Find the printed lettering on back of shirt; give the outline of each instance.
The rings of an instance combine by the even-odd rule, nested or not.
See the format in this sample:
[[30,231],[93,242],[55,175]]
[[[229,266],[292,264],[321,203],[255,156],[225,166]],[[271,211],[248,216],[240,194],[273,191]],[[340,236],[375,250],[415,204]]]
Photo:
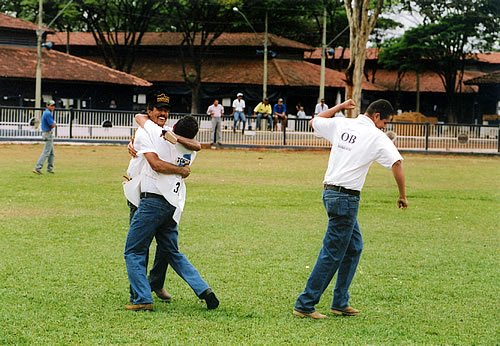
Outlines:
[[343,131],[340,136],[340,140],[338,146],[338,148],[350,151],[352,150],[352,146],[356,143],[357,139],[357,134],[349,133],[351,132]]

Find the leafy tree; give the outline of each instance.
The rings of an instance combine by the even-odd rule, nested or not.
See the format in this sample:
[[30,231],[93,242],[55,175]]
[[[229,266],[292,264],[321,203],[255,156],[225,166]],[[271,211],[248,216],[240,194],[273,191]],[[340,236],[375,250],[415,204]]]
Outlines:
[[447,101],[447,114],[448,122],[453,123],[457,121],[458,108],[456,108],[460,103],[457,97],[461,87],[466,60],[472,58],[475,52],[483,49],[490,50],[499,38],[498,28],[500,23],[499,14],[500,4],[494,0],[469,0],[458,3],[446,0],[436,1],[416,0],[420,7],[420,13],[424,15],[424,24],[407,31],[401,38],[390,43],[381,53],[381,63],[388,68],[397,68],[400,73],[411,70],[415,71],[430,70],[439,75],[446,91]]
[[86,23],[89,31],[91,31],[103,55],[106,65],[121,71],[129,73],[131,70],[135,59],[135,55],[144,34],[148,29],[151,18],[162,2],[158,0],[77,0],[78,7],[82,17]]
[[174,25],[183,36],[180,52],[184,79],[187,85],[191,88],[192,94],[192,102],[191,113],[198,113],[200,91],[202,70],[203,63],[214,42],[226,29],[229,24],[227,18],[233,14],[232,8],[238,5],[240,1],[234,0],[178,0],[169,3],[170,7],[167,9],[171,18],[169,22],[165,22],[166,25]]

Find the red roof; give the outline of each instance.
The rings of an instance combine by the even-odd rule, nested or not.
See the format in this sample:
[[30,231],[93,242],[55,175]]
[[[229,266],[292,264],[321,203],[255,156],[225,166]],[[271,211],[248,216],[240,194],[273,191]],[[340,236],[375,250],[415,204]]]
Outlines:
[[[214,59],[205,61],[202,70],[202,83],[212,83],[248,85],[261,85],[263,77],[263,62],[258,60],[226,59]],[[318,87],[320,83],[320,66],[307,62],[295,60],[271,59],[268,63],[268,85],[277,86]],[[185,83],[182,74],[182,66],[180,61],[161,57],[142,58],[134,64],[132,73],[152,82],[172,82]],[[345,74],[331,69],[325,69],[325,87],[345,88]],[[362,84],[364,90],[382,91],[386,88],[366,82]]]
[[497,71],[492,73],[470,79],[465,82],[465,84],[470,85],[475,85],[496,84],[500,84],[500,71]]
[[[53,50],[42,50],[42,75],[44,80],[75,81],[96,83],[107,83],[148,87],[152,84],[147,81],[132,75],[112,69],[100,64]],[[35,78],[36,60],[37,53],[35,48],[24,48],[4,46],[0,50],[0,78]]]
[[[420,75],[420,92],[435,92],[444,93],[445,91],[442,81],[436,73],[430,72],[425,72]],[[381,70],[377,70],[375,77],[375,84],[379,85],[394,91],[397,89],[396,83],[397,79],[397,71]],[[401,83],[400,90],[404,92],[416,92],[416,73],[412,71],[405,73]],[[463,81],[485,74],[481,72],[469,71],[465,71]],[[473,93],[478,91],[477,86],[466,85],[462,83],[462,92],[467,93]],[[368,76],[371,78],[371,71]]]
[[[304,52],[304,59],[321,59],[321,52],[322,48],[315,48],[313,52]],[[366,48],[366,60],[378,60],[378,48]],[[335,59],[340,59],[344,48],[342,47],[336,47],[334,50]],[[350,48],[345,48],[344,53],[341,59],[350,60]],[[333,58],[331,56],[327,55],[328,60]]]
[[[0,13],[0,28],[14,29],[18,30],[35,31],[38,29],[38,25],[23,19],[13,17],[8,15],[4,13]],[[54,32],[44,27],[43,28],[45,31]]]
[[[489,52],[487,53],[480,53],[473,55],[475,56],[469,59],[475,59],[480,62],[488,63],[493,64],[500,64],[500,52]],[[366,48],[366,60],[377,60],[379,53],[379,48]],[[311,52],[304,52],[304,59],[321,59],[321,48],[315,48],[315,50]],[[335,59],[340,59],[343,48],[342,47],[338,47],[334,49],[335,55]],[[350,59],[350,49],[346,48],[344,52],[343,59],[348,60]],[[327,56],[327,58],[331,59],[331,56]]]
[[500,52],[491,52],[489,53],[480,53],[476,55],[478,61],[493,64],[500,64]]
[[[215,46],[252,46],[259,47],[263,45],[264,37],[264,33],[224,33],[212,44]],[[141,46],[179,46],[183,39],[182,33],[174,32],[146,32],[141,41]],[[296,41],[291,40],[272,34],[268,34],[268,45],[271,47],[285,47],[306,50],[313,50],[314,48]],[[70,45],[76,46],[80,45],[85,46],[95,46],[96,42],[91,32],[70,32]],[[59,45],[66,45],[67,37],[67,32],[59,32],[49,36],[51,37],[48,39]],[[124,32],[116,33],[117,42],[124,42]],[[111,33],[112,37],[115,33]]]

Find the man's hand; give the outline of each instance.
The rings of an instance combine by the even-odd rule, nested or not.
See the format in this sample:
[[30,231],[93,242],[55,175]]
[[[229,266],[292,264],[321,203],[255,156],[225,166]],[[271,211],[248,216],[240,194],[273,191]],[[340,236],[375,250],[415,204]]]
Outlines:
[[349,99],[345,101],[340,105],[342,105],[342,109],[354,109],[356,106],[355,102],[351,99]]
[[190,174],[191,173],[190,166],[183,166],[178,168],[180,169],[179,174],[180,176],[181,174],[182,178],[187,178]]
[[133,145],[134,141],[134,137],[133,136],[127,146],[128,152],[133,158],[137,157],[137,152],[134,147]]
[[399,197],[397,201],[397,204],[398,208],[402,209],[406,209],[408,206],[408,202],[406,198],[407,197]]

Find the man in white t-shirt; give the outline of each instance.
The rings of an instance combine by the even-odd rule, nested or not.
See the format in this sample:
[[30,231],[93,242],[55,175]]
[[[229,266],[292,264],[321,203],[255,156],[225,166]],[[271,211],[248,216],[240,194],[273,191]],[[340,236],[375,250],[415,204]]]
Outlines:
[[[131,287],[133,294],[131,303],[125,306],[127,310],[153,310],[151,288],[146,275],[146,259],[152,239],[156,238],[158,244],[157,249],[167,260],[172,267],[190,286],[199,298],[206,301],[208,309],[214,309],[219,305],[219,301],[209,286],[201,277],[196,269],[178,249],[178,224],[185,200],[185,187],[183,179],[190,175],[189,159],[175,145],[177,137],[155,124],[155,118],[159,116],[168,116],[169,108],[169,101],[168,96],[155,93],[157,100],[148,106],[148,114],[151,120],[145,121],[143,125],[148,136],[137,136],[135,142],[138,155],[143,155],[147,161],[142,170],[140,180],[140,203],[132,219],[125,247],[124,255]],[[193,139],[198,129],[198,123],[191,116],[192,121]]]
[[236,132],[237,126],[238,121],[241,120],[242,124],[242,135],[244,132],[246,124],[245,110],[245,106],[246,108],[245,102],[243,99],[243,94],[238,92],[237,97],[233,102],[232,104],[234,119],[234,123],[233,132]]
[[324,179],[323,202],[329,218],[323,245],[305,288],[296,301],[293,312],[294,316],[320,319],[328,317],[316,311],[315,306],[337,272],[337,278],[330,311],[335,315],[347,315],[351,316],[359,314],[359,310],[349,306],[349,288],[356,271],[363,245],[362,237],[357,218],[360,194],[370,166],[374,161],[391,170],[399,188],[398,208],[408,208],[405,189],[405,179],[402,164],[403,159],[392,142],[381,130],[394,112],[391,104],[385,100],[378,100],[370,104],[365,113],[354,119],[333,117],[339,111],[356,107],[351,99],[335,106],[321,113],[309,122],[316,134],[328,140],[332,145],[328,165]]
[[319,103],[315,106],[315,110],[314,115],[316,116],[320,113],[325,111],[328,110],[328,105],[326,104],[324,99],[321,99]]

